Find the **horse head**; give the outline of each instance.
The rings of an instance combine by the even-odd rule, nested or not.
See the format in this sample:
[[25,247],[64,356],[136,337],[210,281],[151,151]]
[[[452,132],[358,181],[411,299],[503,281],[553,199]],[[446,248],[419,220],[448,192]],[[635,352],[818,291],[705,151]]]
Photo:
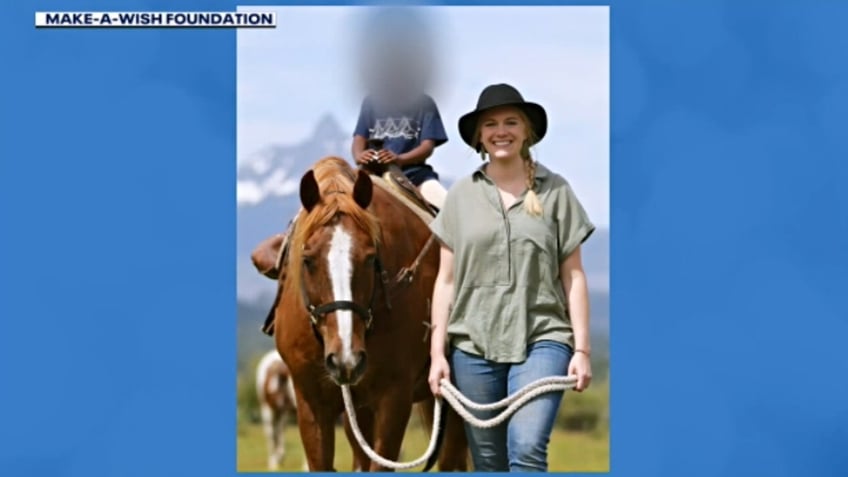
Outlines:
[[338,384],[356,384],[365,373],[367,360],[366,337],[373,326],[373,309],[378,290],[382,268],[379,256],[379,228],[376,218],[367,210],[373,197],[373,185],[368,174],[361,170],[355,173],[348,166],[330,162],[336,166],[330,172],[317,166],[301,177],[300,196],[304,216],[296,224],[292,242],[290,266],[295,268],[293,277],[300,290],[303,305],[308,313],[313,332],[323,345],[325,367],[331,379]]

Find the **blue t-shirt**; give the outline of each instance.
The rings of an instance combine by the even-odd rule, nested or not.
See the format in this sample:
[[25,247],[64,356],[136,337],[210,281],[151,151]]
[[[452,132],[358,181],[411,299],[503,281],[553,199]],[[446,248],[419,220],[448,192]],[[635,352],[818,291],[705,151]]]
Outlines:
[[[381,104],[371,95],[367,96],[363,101],[354,133],[367,139],[381,139],[385,142],[383,147],[399,155],[417,147],[425,140],[433,140],[436,148],[448,140],[437,106],[434,100],[428,95],[422,94],[417,101],[408,106],[393,106]],[[415,168],[421,165],[403,167]]]

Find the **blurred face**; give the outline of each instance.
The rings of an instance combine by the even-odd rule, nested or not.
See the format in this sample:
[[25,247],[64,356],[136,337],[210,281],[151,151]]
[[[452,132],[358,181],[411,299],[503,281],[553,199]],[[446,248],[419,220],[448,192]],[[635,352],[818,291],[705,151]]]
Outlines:
[[520,157],[520,151],[523,144],[528,137],[528,126],[518,108],[512,107],[502,107],[493,109],[482,114],[480,118],[480,137],[483,147],[491,157],[503,160]]
[[[419,94],[425,92],[431,80],[431,66],[423,56],[408,52],[398,51],[396,47],[380,49],[379,54],[371,52],[361,65],[361,76],[364,80],[366,89],[369,93],[393,103],[414,99]],[[402,106],[400,103],[393,106]]]
[[391,100],[423,92],[429,88],[434,77],[435,67],[434,38],[425,26],[424,18],[414,11],[406,9],[377,10],[363,26],[357,40],[356,55],[359,55],[355,62],[360,77],[369,93],[387,97]]

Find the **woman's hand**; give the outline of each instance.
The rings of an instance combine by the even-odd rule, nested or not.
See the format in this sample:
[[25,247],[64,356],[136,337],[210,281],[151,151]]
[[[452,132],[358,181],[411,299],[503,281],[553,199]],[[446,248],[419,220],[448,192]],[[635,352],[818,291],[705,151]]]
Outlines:
[[431,358],[430,372],[428,377],[428,381],[431,391],[435,397],[441,397],[440,382],[443,379],[450,379],[450,368],[445,356],[441,355],[438,355]]
[[581,392],[589,387],[592,377],[590,357],[582,351],[578,351],[573,354],[568,367],[568,375],[573,376],[577,376],[577,383],[575,389],[576,392]]

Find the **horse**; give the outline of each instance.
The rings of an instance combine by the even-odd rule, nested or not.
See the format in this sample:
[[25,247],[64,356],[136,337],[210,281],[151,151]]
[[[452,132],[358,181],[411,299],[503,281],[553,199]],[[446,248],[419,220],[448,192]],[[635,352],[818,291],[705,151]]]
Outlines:
[[[290,369],[295,388],[299,430],[310,471],[334,471],[335,423],[344,410],[341,385],[349,385],[361,433],[374,452],[387,459],[397,460],[414,403],[423,407],[422,417],[431,420],[435,400],[426,382],[429,369],[429,303],[439,264],[438,247],[426,245],[434,240],[427,225],[415,212],[383,188],[375,186],[368,171],[353,168],[341,158],[330,156],[318,160],[301,178],[299,192],[302,207],[293,224],[284,274],[280,278],[273,311],[276,347]],[[425,471],[438,461],[439,471],[468,470],[468,448],[462,419],[448,406],[444,406],[438,453],[429,458]],[[352,444],[356,468],[363,471],[389,471],[370,459],[351,436],[348,421],[344,427]]]
[[296,402],[293,384],[289,370],[281,358],[277,350],[273,349],[262,356],[256,368],[256,389],[260,410],[261,421],[267,444],[268,452],[268,468],[273,471],[279,469],[279,465],[285,457],[286,452],[284,438],[286,419],[291,415],[296,413]]

